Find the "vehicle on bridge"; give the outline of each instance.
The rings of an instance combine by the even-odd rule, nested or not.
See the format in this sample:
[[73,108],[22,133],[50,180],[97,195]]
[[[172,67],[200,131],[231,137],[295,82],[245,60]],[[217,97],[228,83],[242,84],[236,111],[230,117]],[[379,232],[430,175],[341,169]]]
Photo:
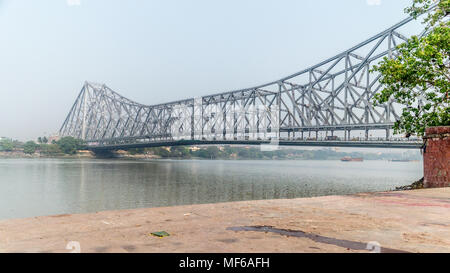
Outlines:
[[346,157],[341,158],[341,161],[346,162],[362,162],[363,160],[363,158],[354,158],[346,156]]
[[326,136],[325,140],[330,141],[337,141],[341,139],[337,136]]

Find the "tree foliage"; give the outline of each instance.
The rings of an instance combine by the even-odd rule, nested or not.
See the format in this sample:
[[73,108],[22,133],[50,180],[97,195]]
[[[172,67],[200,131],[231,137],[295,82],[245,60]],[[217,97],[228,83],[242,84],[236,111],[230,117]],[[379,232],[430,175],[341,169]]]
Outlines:
[[14,144],[12,140],[8,139],[3,139],[0,143],[0,151],[12,151],[14,148]]
[[160,156],[164,158],[170,157],[170,152],[164,147],[155,147],[157,148],[153,148],[154,154]]
[[38,146],[34,141],[30,141],[26,142],[23,146],[23,152],[27,154],[34,154]]
[[190,152],[188,148],[184,146],[173,146],[172,148],[171,146],[170,152],[172,157],[185,158],[190,158]]
[[40,153],[46,155],[58,155],[62,153],[62,152],[58,145],[54,144],[41,144],[39,148],[40,148]]
[[407,13],[415,18],[416,18],[426,12],[434,6],[437,6],[435,10],[427,15],[422,23],[428,23],[432,26],[441,21],[441,19],[448,15],[450,8],[450,0],[414,0],[411,6],[406,8],[405,11]]
[[59,141],[56,142],[56,143],[61,151],[66,154],[75,154],[77,151],[78,150],[82,149],[84,145],[84,142],[81,140],[69,136],[61,138]]
[[37,143],[43,144],[47,144],[48,142],[48,141],[47,137],[43,136],[45,137],[38,137],[37,141],[39,142]]
[[400,119],[396,121],[394,128],[396,133],[416,134],[423,135],[426,127],[435,126],[450,125],[449,89],[450,85],[450,35],[449,22],[444,19],[449,14],[450,0],[435,1],[431,0],[414,0],[413,5],[404,10],[411,15],[417,17],[436,3],[436,8],[428,14],[424,22],[429,28],[429,33],[423,37],[413,36],[405,43],[398,46],[398,57],[391,59],[385,57],[373,70],[381,73],[380,81],[385,87],[380,93],[375,94],[375,102],[380,104],[393,100],[406,106],[402,111]]

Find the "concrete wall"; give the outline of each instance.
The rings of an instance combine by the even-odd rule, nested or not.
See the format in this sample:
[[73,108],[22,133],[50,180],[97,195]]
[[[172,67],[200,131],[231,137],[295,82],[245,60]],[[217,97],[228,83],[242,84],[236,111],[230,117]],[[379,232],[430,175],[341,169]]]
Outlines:
[[424,186],[429,188],[438,187],[445,187],[450,186],[450,126],[442,126],[438,127],[431,127],[426,129],[426,134],[425,138],[426,142],[426,147],[424,151]]

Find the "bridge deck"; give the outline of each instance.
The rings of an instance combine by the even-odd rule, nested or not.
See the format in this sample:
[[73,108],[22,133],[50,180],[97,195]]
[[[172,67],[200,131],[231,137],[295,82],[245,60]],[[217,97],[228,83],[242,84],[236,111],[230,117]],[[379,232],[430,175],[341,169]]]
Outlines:
[[309,141],[287,140],[281,140],[277,143],[270,143],[270,141],[256,140],[180,140],[178,141],[159,141],[140,143],[121,144],[99,145],[92,145],[88,146],[88,149],[93,150],[114,150],[121,149],[144,148],[150,147],[173,146],[209,145],[265,145],[268,151],[272,148],[276,148],[276,145],[283,146],[301,146],[324,147],[343,147],[366,148],[388,148],[411,149],[418,149],[422,148],[423,144],[422,142],[412,141]]

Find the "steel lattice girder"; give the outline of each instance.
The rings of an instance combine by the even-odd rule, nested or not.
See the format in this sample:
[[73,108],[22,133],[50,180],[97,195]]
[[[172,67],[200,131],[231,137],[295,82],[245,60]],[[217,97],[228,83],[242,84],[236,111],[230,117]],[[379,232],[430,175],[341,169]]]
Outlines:
[[399,117],[397,111],[402,108],[392,100],[385,104],[375,106],[371,101],[375,93],[381,89],[378,74],[369,72],[372,66],[385,56],[396,58],[396,46],[408,39],[398,32],[399,28],[411,22],[413,18],[408,18],[352,48],[305,70],[276,81],[255,87],[157,105],[147,106],[132,101],[118,94],[105,85],[86,82],[83,87],[60,130],[60,136],[71,136],[83,139],[95,145],[133,143],[184,139],[199,140],[263,140],[280,137],[280,132],[304,132],[365,130],[367,135],[368,130],[383,129],[388,132]]

